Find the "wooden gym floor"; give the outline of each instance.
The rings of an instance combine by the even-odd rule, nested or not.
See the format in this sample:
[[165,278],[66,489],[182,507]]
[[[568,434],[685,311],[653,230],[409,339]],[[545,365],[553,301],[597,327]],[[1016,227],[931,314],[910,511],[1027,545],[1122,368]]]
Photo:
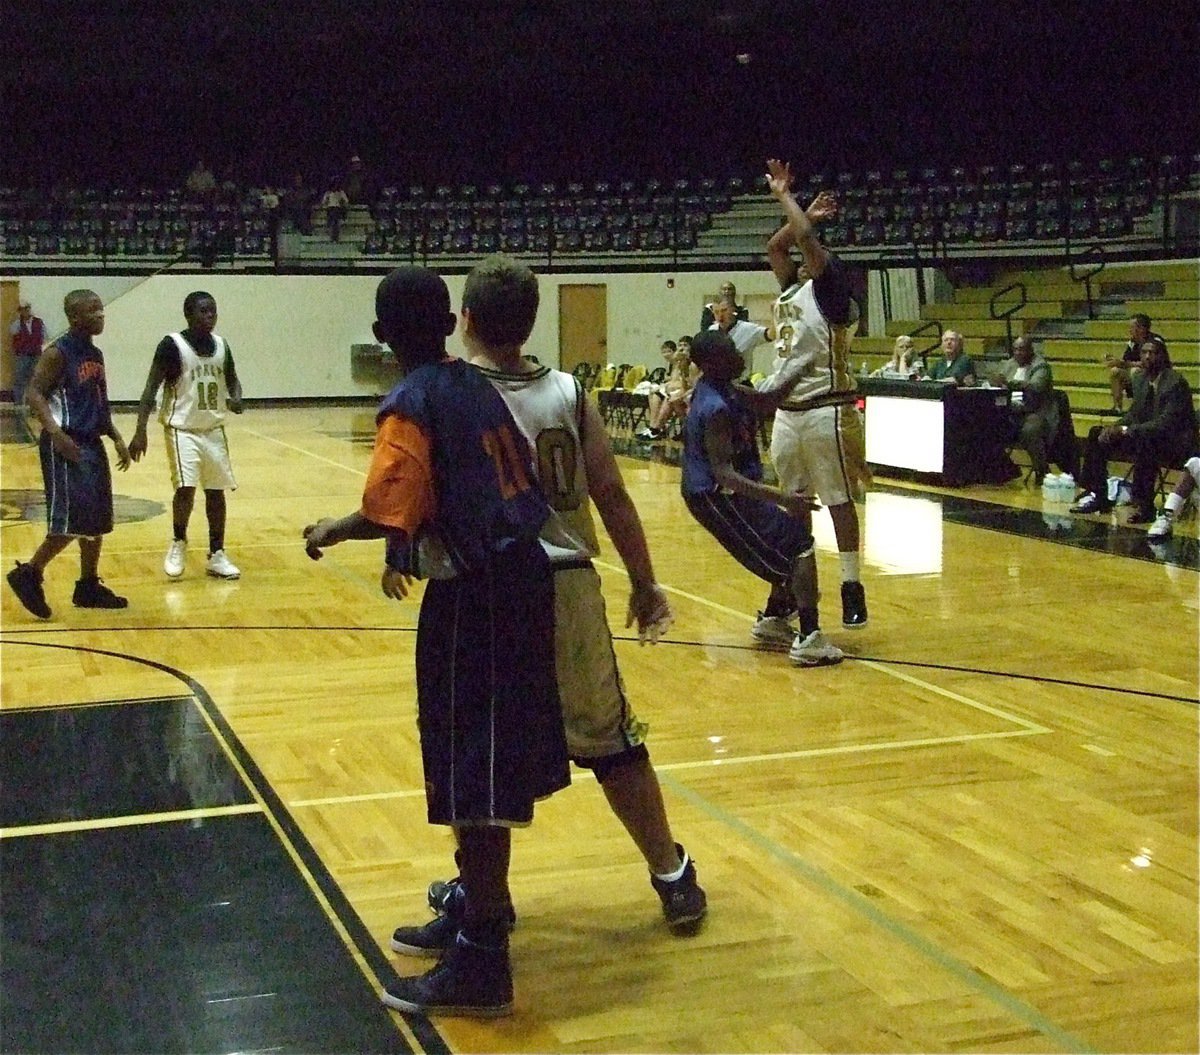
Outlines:
[[[1154,552],[1139,531],[1096,518],[1056,524],[1020,486],[951,492],[880,482],[864,505],[864,575],[872,619],[861,632],[840,628],[837,561],[826,516],[817,514],[825,629],[851,656],[841,667],[803,671],[751,645],[747,630],[766,593],[688,519],[674,466],[630,457],[621,461],[678,620],[657,648],[639,648],[622,626],[627,587],[610,545],[599,561],[628,692],[645,720],[676,835],[696,859],[711,915],[694,938],[669,935],[638,855],[584,772],[514,839],[516,1015],[494,1023],[394,1016],[376,1001],[380,981],[428,966],[385,951],[394,925],[426,919],[425,884],[449,871],[450,838],[426,824],[414,718],[413,648],[417,601],[386,602],[377,590],[378,545],[349,543],[310,563],[299,540],[303,523],[356,509],[370,448],[371,410],[361,407],[251,408],[228,428],[241,488],[230,498],[228,551],[244,577],[227,583],[203,576],[204,516],[197,503],[186,577],[169,583],[160,568],[170,533],[168,474],[158,434],[145,461],[115,478],[119,526],[106,541],[101,574],[132,603],[124,613],[73,609],[74,550],[61,555],[46,575],[53,620],[36,622],[4,587],[0,768],[0,1051],[1193,1052],[1197,1051],[1197,552],[1194,527]],[[35,448],[11,442],[3,446],[3,560],[27,559],[44,533]]]

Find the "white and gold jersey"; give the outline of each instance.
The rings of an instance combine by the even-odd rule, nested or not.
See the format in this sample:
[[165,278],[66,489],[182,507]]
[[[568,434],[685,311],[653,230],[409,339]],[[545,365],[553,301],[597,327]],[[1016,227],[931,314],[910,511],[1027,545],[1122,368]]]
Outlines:
[[570,374],[543,366],[530,373],[512,373],[480,368],[502,397],[532,449],[542,490],[553,512],[541,532],[541,539],[552,561],[571,559],[590,559],[600,552],[592,514],[583,450],[582,428],[585,395],[577,380]]
[[226,363],[226,344],[220,336],[212,334],[215,350],[211,356],[200,356],[181,333],[171,333],[170,337],[178,349],[181,369],[178,379],[173,383],[164,383],[158,420],[163,424],[178,429],[201,432],[215,428],[223,423],[227,406]]
[[833,325],[822,312],[817,301],[813,280],[794,284],[782,292],[773,305],[773,315],[776,340],[771,375],[765,387],[777,387],[769,383],[783,375],[790,377],[799,368],[800,379],[781,408],[785,410],[803,409],[835,402],[843,402],[856,388],[851,370],[850,353],[854,325]]

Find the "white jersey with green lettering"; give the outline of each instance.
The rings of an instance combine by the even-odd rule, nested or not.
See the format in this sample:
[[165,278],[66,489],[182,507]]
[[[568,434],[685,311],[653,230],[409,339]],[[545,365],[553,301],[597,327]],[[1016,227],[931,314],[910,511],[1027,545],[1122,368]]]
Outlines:
[[213,333],[214,351],[210,356],[201,356],[180,333],[171,333],[171,338],[179,352],[181,372],[174,384],[164,383],[158,420],[163,424],[182,430],[199,432],[208,431],[221,425],[225,417],[227,401],[226,368],[226,346],[223,338]]

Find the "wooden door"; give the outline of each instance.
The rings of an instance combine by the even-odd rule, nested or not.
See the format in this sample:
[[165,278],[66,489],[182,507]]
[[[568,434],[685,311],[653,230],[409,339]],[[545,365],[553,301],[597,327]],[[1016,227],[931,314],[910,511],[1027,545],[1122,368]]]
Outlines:
[[2,280],[0,284],[0,390],[6,399],[12,399],[13,369],[12,338],[8,330],[18,314],[19,294],[19,282],[15,280]]
[[604,284],[564,284],[559,287],[559,368],[570,373],[581,361],[603,366],[607,362],[607,290]]

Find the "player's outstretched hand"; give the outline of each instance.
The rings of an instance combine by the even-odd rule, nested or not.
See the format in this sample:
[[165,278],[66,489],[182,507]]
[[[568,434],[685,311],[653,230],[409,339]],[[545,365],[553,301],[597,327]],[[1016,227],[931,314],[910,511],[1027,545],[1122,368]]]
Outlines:
[[838,213],[838,203],[834,194],[828,191],[820,191],[804,212],[811,223],[816,224],[832,218]]
[[414,577],[407,573],[394,570],[386,566],[381,577],[381,588],[386,597],[397,600],[402,600],[407,597]]
[[319,560],[323,555],[323,548],[336,544],[338,540],[330,536],[331,529],[337,522],[334,518],[326,517],[314,524],[307,525],[303,530],[303,536],[306,542],[306,554],[313,560]]
[[767,159],[767,173],[766,178],[769,191],[775,198],[782,198],[789,191],[792,180],[792,175],[790,171],[790,165],[777,159]]
[[660,636],[664,634],[674,621],[674,616],[665,593],[657,583],[652,582],[644,585],[635,585],[631,592],[626,622],[626,629],[636,624],[640,644],[655,644]]

